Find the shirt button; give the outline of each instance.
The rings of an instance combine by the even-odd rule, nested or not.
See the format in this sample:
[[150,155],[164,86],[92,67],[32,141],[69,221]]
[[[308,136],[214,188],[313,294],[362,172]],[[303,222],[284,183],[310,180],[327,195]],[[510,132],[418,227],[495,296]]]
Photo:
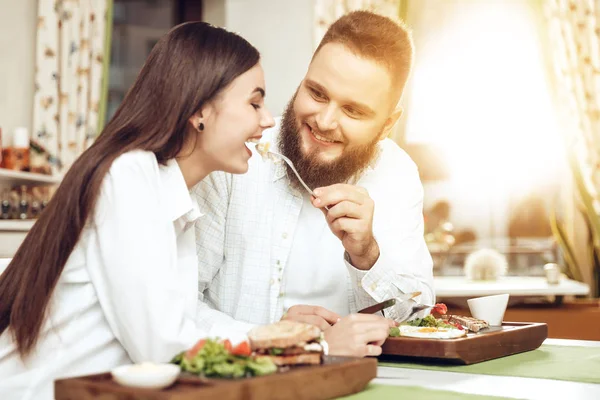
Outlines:
[[375,291],[377,287],[377,285],[378,284],[374,283],[370,285],[370,289],[373,291]]
[[282,236],[283,239],[287,239],[288,235],[287,233],[283,233]]
[[280,260],[277,260],[276,263],[276,265],[280,265],[281,261],[280,263]]

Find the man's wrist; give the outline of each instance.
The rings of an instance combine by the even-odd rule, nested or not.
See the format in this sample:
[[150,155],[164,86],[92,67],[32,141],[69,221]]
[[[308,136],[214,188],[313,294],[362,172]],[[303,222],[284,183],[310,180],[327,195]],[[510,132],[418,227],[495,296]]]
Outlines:
[[372,244],[368,247],[364,254],[359,256],[351,254],[347,252],[349,261],[349,263],[357,269],[362,270],[368,270],[372,268],[377,261],[380,255],[380,250],[376,240],[373,240]]

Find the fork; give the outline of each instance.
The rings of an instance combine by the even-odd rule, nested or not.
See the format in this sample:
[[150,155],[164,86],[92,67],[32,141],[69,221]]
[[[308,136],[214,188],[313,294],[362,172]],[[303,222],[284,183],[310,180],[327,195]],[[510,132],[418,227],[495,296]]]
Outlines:
[[[285,156],[279,153],[268,150],[266,155],[272,155],[278,157],[284,161],[292,170],[302,185],[308,192],[310,195],[316,198],[317,197],[314,193],[303,180],[300,176],[291,160]],[[323,207],[327,210],[329,210],[328,206]]]
[[[418,303],[411,299],[404,303],[404,305],[409,307],[403,307],[404,311],[402,312],[402,316],[400,317],[398,322],[403,322],[409,320],[413,316],[419,312],[429,308],[433,308],[433,305],[427,305]],[[409,305],[410,303],[414,303],[413,306]]]

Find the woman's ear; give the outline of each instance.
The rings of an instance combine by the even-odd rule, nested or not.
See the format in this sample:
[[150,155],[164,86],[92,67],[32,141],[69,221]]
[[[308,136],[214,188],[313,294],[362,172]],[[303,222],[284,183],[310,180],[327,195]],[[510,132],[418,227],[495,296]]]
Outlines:
[[204,118],[202,113],[201,112],[197,112],[191,117],[190,117],[188,121],[191,126],[197,131],[203,131],[205,126],[204,123],[205,118]]
[[206,105],[194,114],[188,121],[197,131],[201,132],[205,129],[207,120],[210,114],[212,114],[212,105]]

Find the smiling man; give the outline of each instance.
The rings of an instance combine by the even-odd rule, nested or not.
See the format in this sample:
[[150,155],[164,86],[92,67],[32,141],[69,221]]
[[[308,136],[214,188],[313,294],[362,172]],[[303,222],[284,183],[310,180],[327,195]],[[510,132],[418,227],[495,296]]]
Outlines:
[[[410,35],[405,28],[390,19],[360,10],[342,17],[330,27],[315,53],[305,76],[276,127],[265,133],[262,141],[270,141],[276,150],[292,160],[301,177],[314,190],[315,198],[309,195],[286,164],[263,161],[260,156],[251,158],[249,172],[244,175],[214,173],[194,189],[194,194],[206,216],[196,224],[200,275],[200,318],[206,325],[223,324],[236,331],[245,331],[253,325],[289,319],[312,323],[324,330],[331,353],[359,356],[378,355],[392,321],[377,315],[356,314],[358,310],[402,293],[421,291],[421,303],[433,304],[432,263],[423,238],[422,189],[417,169],[406,153],[387,137],[402,112],[398,105],[411,68],[413,50]],[[396,309],[385,310],[386,318],[396,318]]]

